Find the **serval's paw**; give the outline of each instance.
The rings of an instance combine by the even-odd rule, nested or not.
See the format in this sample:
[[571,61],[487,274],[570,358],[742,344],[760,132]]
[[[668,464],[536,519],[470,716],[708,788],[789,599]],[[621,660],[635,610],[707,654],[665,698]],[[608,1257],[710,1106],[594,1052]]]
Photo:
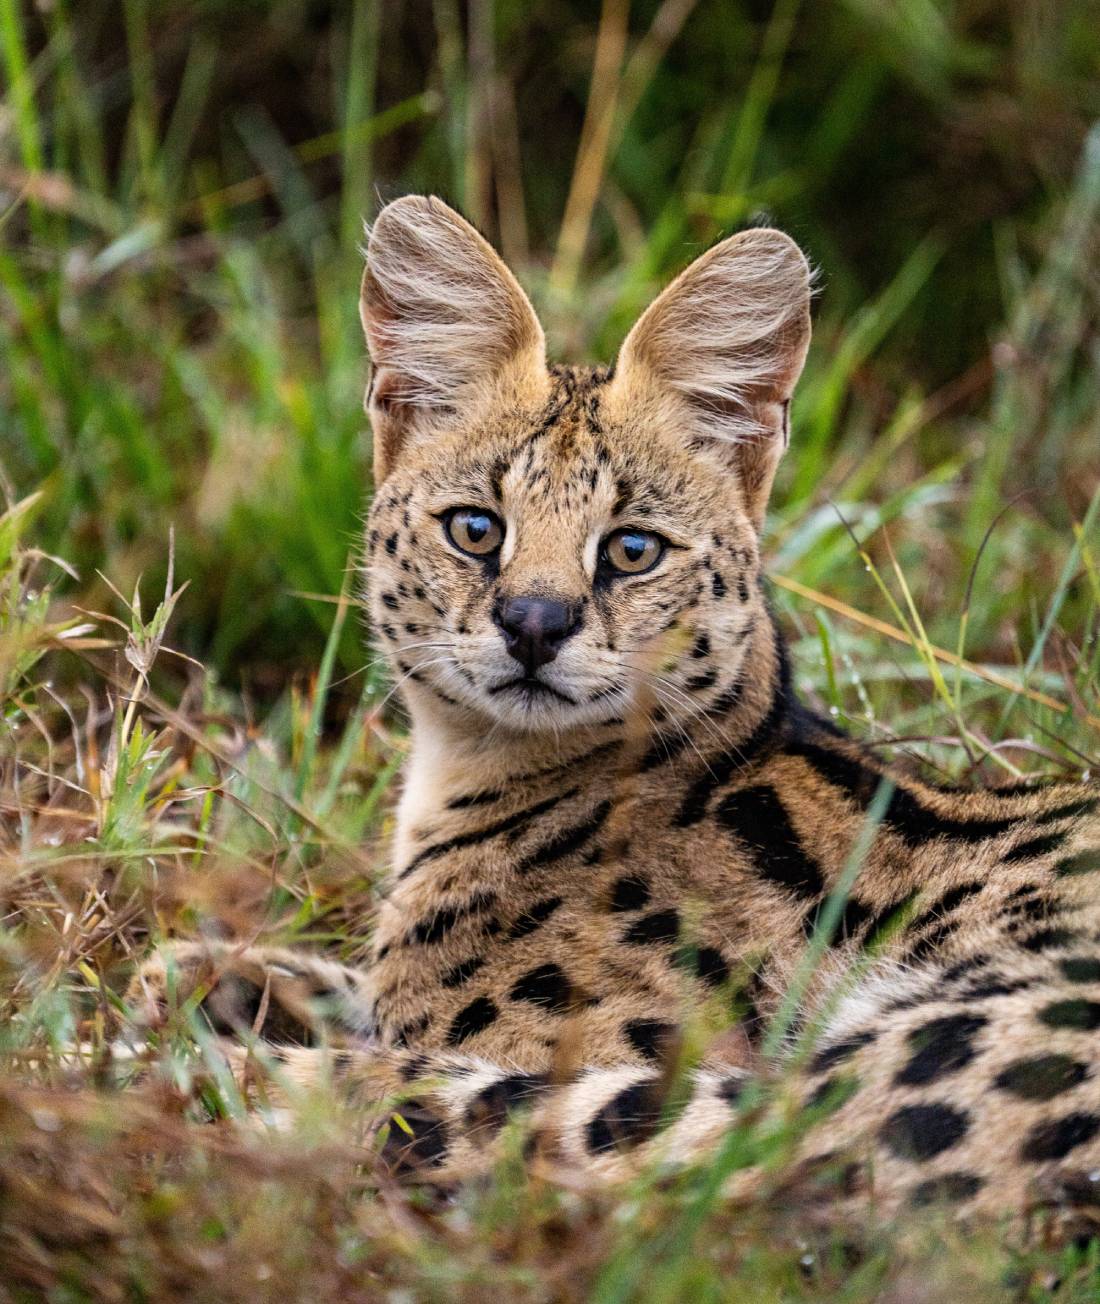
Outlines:
[[229,943],[173,942],[162,945],[143,962],[129,984],[126,998],[137,1024],[160,1029],[180,1012],[196,1008],[216,1034],[240,1037],[258,1037],[271,1044],[309,1046],[322,1042],[360,1041],[370,1034],[371,1005],[366,974],[331,961],[291,949],[240,946]]

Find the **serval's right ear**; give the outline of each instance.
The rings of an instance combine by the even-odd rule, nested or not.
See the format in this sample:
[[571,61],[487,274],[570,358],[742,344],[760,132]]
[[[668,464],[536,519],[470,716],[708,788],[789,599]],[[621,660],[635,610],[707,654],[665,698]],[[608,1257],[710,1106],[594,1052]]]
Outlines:
[[409,196],[386,205],[370,229],[360,311],[374,370],[366,404],[373,430],[375,483],[381,483],[407,447],[469,419],[484,405],[510,388],[546,379],[545,340],[534,310],[515,277],[483,237],[445,203],[433,197]]

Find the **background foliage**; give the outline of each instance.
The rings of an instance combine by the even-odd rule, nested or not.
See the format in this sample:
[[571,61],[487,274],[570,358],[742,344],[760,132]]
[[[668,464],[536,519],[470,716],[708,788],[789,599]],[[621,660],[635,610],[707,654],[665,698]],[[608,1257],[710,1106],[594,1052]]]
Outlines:
[[602,0],[352,0],[39,0],[0,0],[0,563],[0,966],[4,1016],[0,1130],[6,1185],[0,1232],[12,1298],[283,1298],[478,1297],[488,1283],[513,1298],[834,1299],[1094,1298],[1095,1259],[1021,1256],[993,1241],[926,1272],[912,1242],[807,1242],[806,1219],[762,1208],[730,1218],[706,1187],[640,1188],[619,1201],[530,1183],[518,1171],[442,1210],[387,1191],[363,1200],[362,1148],[331,1102],[276,1146],[235,1130],[233,1098],[187,1009],[155,1050],[157,1090],[114,1096],[114,1042],[129,1018],[117,994],[151,934],[212,928],[236,938],[265,934],[356,955],[385,849],[378,842],[403,741],[381,671],[365,655],[349,573],[369,484],[357,294],[363,219],[396,194],[433,190],[464,209],[500,247],[537,301],[556,358],[607,359],[656,288],[719,235],[766,214],[799,239],[821,271],[813,345],[768,534],[777,601],[795,644],[802,690],[862,736],[964,779],[1095,769],[1100,723],[1100,276],[1100,7],[1095,0]]

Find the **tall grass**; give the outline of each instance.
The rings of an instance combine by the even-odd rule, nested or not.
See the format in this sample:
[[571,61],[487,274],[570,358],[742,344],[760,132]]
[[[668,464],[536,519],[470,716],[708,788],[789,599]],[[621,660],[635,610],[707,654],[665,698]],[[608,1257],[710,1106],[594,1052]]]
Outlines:
[[205,931],[322,947],[355,961],[384,864],[391,781],[405,744],[381,671],[364,647],[352,576],[369,479],[356,300],[362,220],[389,194],[432,189],[459,203],[497,240],[535,296],[557,357],[607,358],[655,288],[715,236],[766,211],[801,240],[822,270],[814,345],[768,531],[775,591],[806,695],[864,738],[953,779],[1096,771],[1100,729],[1100,449],[1097,255],[1100,155],[1095,6],[872,4],[754,6],[702,0],[410,3],[311,7],[289,0],[258,4],[0,0],[0,491],[0,843],[2,930],[0,1294],[13,1299],[474,1299],[491,1289],[509,1299],[1095,1299],[1096,1251],[1054,1253],[936,1227],[840,1229],[819,1218],[814,1192],[782,1185],[793,1131],[745,1117],[719,1162],[730,1168],[761,1158],[776,1169],[775,1198],[733,1211],[719,1197],[718,1167],[607,1194],[550,1183],[509,1161],[493,1184],[448,1201],[395,1191],[376,1171],[358,1121],[322,1096],[284,1136],[237,1126],[240,1102],[188,1006],[151,1051],[152,1082],[119,1095],[124,980],[152,936]]

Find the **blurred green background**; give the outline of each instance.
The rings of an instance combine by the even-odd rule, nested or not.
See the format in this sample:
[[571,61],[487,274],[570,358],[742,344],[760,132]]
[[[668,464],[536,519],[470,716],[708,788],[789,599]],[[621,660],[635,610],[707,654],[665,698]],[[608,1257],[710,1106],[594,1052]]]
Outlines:
[[[1065,680],[1059,649],[1080,686],[1095,673],[1095,494],[1099,479],[1100,134],[1100,6],[1092,0],[778,0],[541,0],[393,0],[328,4],[315,0],[0,0],[4,86],[0,134],[0,468],[10,499],[44,485],[35,541],[77,567],[66,596],[102,608],[101,570],[127,594],[139,573],[160,584],[174,527],[177,575],[191,581],[173,620],[174,643],[262,704],[320,659],[333,608],[301,595],[338,593],[368,493],[369,437],[360,405],[366,370],[356,312],[362,220],[399,193],[432,190],[463,209],[511,260],[543,314],[555,356],[608,359],[637,311],[673,272],[721,234],[766,214],[801,242],[820,270],[815,342],[794,415],[794,447],[781,476],[769,538],[774,570],[894,620],[837,514],[888,570],[891,554],[935,640],[973,656]],[[363,668],[359,631],[349,621],[338,650],[343,675]],[[829,630],[806,605],[788,611],[806,638],[829,640]],[[842,713],[867,695],[829,687]],[[975,583],[970,568],[995,521]]]

